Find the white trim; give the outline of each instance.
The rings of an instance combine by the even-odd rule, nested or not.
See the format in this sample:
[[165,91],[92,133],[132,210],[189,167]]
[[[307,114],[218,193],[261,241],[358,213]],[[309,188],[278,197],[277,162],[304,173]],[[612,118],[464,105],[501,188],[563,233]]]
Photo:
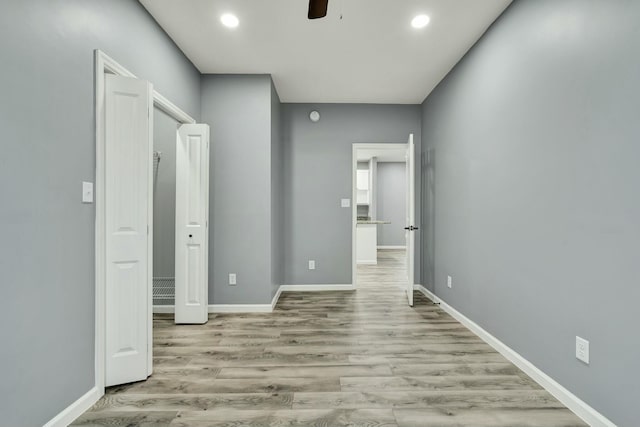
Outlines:
[[[281,285],[272,299],[271,304],[210,304],[208,307],[208,313],[271,313],[275,308],[280,297],[283,292],[299,292],[338,291],[350,291],[356,289],[350,284],[312,284],[308,285]],[[159,307],[169,307],[173,308],[173,306],[154,306],[154,313],[167,312],[170,311],[155,311]]]
[[440,305],[440,301],[438,297],[429,290],[422,285],[418,284],[414,284],[414,290],[421,292],[424,295],[433,302]]
[[434,302],[440,304],[441,308],[469,329],[529,376],[584,421],[592,427],[617,427],[614,423],[571,392],[511,348],[470,319],[445,302],[430,291],[421,285],[414,285],[414,289],[422,293]]
[[44,427],[65,427],[69,425],[90,408],[99,400],[102,394],[98,388],[94,386],[86,393],[66,408],[44,425]]
[[406,245],[381,245],[377,246],[377,249],[385,250],[398,249],[405,249],[406,251]]
[[197,122],[193,118],[162,95],[155,90],[154,90],[153,94],[154,98],[154,106],[163,111],[182,124],[194,124]]
[[208,312],[211,313],[272,313],[272,304],[210,304],[208,307]]
[[[95,384],[99,397],[104,396],[105,373],[105,351],[104,347],[106,326],[105,321],[105,246],[106,242],[105,227],[105,156],[104,151],[105,147],[104,134],[105,73],[109,73],[129,77],[136,78],[136,76],[110,57],[97,48],[94,52],[95,76],[95,127],[96,161],[95,194],[96,211],[95,226]],[[153,94],[154,105],[182,123],[195,123],[195,120],[155,90]]]
[[95,384],[100,396],[104,395],[105,373],[105,335],[106,331],[105,310],[105,255],[106,236],[105,227],[105,181],[104,176],[105,170],[104,135],[105,74],[120,66],[98,50],[95,50],[95,92],[96,154],[95,199],[96,206],[95,231],[95,366]]
[[175,305],[153,305],[153,313],[156,314],[171,314],[175,313]]
[[273,312],[281,295],[283,291],[283,287],[284,286],[280,285],[277,291],[272,300],[271,307]]
[[347,291],[354,290],[357,288],[351,284],[301,284],[297,285],[282,285],[281,288],[282,292],[302,292],[335,291]]
[[378,265],[377,260],[359,260],[358,262],[357,260],[357,265]]
[[352,233],[352,260],[351,264],[352,270],[352,284],[354,288],[357,287],[357,252],[356,248],[357,242],[357,210],[358,206],[357,201],[357,157],[358,145],[354,144],[352,146],[352,182],[351,186],[352,192],[352,225],[351,229]]

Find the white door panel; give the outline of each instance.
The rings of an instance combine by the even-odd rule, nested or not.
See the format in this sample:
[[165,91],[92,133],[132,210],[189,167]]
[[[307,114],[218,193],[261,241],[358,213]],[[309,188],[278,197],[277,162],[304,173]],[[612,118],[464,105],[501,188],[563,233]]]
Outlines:
[[209,194],[209,126],[204,124],[184,124],[178,129],[176,155],[176,241],[175,278],[175,323],[201,324],[208,322],[208,216]]
[[106,173],[105,190],[106,212],[105,220],[106,232],[106,337],[105,384],[109,386],[146,379],[150,371],[149,361],[150,357],[151,297],[150,292],[151,280],[150,271],[151,261],[149,228],[150,208],[151,121],[150,114],[152,106],[152,88],[150,83],[132,78],[112,75],[107,75],[105,85],[105,155]]
[[413,306],[414,270],[415,244],[415,235],[417,228],[415,225],[415,150],[413,138],[413,134],[410,134],[407,146],[406,165],[406,171],[407,175],[406,180],[407,189],[405,238],[406,242],[407,270],[407,287],[406,291],[409,305]]

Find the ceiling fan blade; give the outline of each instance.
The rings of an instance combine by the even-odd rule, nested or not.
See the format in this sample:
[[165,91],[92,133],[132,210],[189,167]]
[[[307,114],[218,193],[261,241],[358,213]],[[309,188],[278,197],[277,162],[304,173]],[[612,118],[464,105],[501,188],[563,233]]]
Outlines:
[[328,4],[328,0],[309,0],[309,4],[308,19],[316,19],[325,17],[327,14]]

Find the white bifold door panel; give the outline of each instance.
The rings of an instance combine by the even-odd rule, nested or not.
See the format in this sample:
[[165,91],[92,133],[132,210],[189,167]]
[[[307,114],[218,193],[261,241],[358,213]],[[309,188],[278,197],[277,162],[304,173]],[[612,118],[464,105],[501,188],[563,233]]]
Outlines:
[[106,75],[105,88],[105,171],[106,290],[105,313],[106,334],[105,385],[109,386],[143,380],[151,373],[152,332],[151,285],[152,250],[150,233],[151,225],[152,116],[153,92],[150,82],[122,76]]
[[202,324],[208,322],[208,229],[209,195],[209,126],[204,124],[184,124],[179,127],[177,134],[176,169],[176,217],[175,282],[175,324]]
[[409,305],[413,307],[414,276],[415,240],[415,233],[418,229],[415,225],[415,149],[414,145],[413,134],[410,134],[407,146],[406,163],[406,172],[407,176],[406,181],[407,188],[406,209],[406,218],[405,235],[406,245],[407,267],[407,276],[408,276],[406,293]]

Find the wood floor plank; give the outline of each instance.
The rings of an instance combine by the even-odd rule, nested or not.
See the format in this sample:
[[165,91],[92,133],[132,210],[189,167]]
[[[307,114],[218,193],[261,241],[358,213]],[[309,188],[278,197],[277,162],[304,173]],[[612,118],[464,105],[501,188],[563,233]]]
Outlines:
[[[295,366],[322,365],[342,365],[350,363],[359,364],[356,362],[350,362],[348,355],[314,354],[284,356],[264,353],[258,354],[244,354],[240,353],[235,355],[221,355],[202,357],[193,357],[189,363],[189,366],[235,367],[266,366],[282,366],[286,365]],[[371,364],[369,363],[359,363],[362,364]]]
[[171,427],[235,427],[239,426],[272,427],[297,427],[301,426],[324,427],[398,427],[391,409],[312,409],[308,410],[246,411],[227,410],[210,412],[185,412],[171,422]]
[[523,409],[509,409],[393,409],[399,427],[422,427],[426,426],[449,427],[471,426],[480,427],[586,427],[585,423],[578,419],[575,415],[565,408]]
[[469,409],[478,408],[565,408],[562,404],[545,391],[541,390],[439,390],[435,391],[417,390],[406,390],[402,391],[333,392],[295,392],[292,404],[293,409],[316,408],[345,408],[349,409],[362,408],[463,408]]
[[245,368],[241,367],[226,367],[221,369],[218,378],[279,378],[296,377],[300,378],[319,377],[363,376],[377,376],[392,375],[391,368],[387,365],[335,365],[331,366],[313,366],[297,367],[285,366],[263,367],[249,367]]
[[481,376],[486,375],[518,375],[521,371],[511,363],[505,362],[501,363],[452,363],[406,364],[393,366],[392,370],[393,375],[400,376],[404,375],[419,376],[436,376],[477,375]]
[[273,313],[210,314],[208,323],[203,325],[174,325],[173,315],[156,315],[154,321],[154,373],[148,380],[109,388],[103,398],[73,424],[84,426],[202,427],[229,426],[312,426],[335,427],[341,426],[502,427],[567,427],[585,425],[547,392],[469,330],[419,293],[414,295],[414,307],[408,307],[403,282],[405,276],[404,253],[396,250],[380,250],[377,266],[358,266],[358,291],[283,292]]
[[227,393],[205,394],[142,394],[120,393],[107,395],[92,407],[91,411],[97,412],[103,411],[201,411],[219,409],[249,409],[254,410],[259,409],[268,410],[292,408],[293,393]]
[[517,375],[474,375],[469,376],[397,376],[375,377],[340,377],[342,391],[365,391],[374,389],[393,390],[458,390],[471,389],[494,390],[507,390],[540,389],[538,385],[531,380]]
[[140,427],[165,427],[171,424],[178,414],[176,411],[156,411],[134,412],[126,411],[122,412],[116,411],[111,411],[107,413],[89,411],[79,417],[73,424],[74,426],[89,427],[129,427],[133,426]]
[[158,376],[152,376],[148,380],[115,387],[110,393],[122,393],[122,392],[139,394],[143,393],[158,394],[166,393],[173,394],[233,393],[262,393],[308,391],[316,390],[323,391],[340,391],[340,381],[338,377],[308,378],[252,378],[230,379],[193,378],[174,378]]

